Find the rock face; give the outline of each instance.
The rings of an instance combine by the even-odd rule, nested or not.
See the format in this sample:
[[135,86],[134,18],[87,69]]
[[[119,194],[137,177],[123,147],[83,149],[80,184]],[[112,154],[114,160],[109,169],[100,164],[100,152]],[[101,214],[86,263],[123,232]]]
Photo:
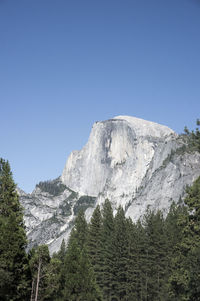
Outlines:
[[98,122],[94,124],[89,140],[85,147],[80,151],[72,152],[66,164],[61,178],[62,182],[72,189],[80,192],[84,194],[92,195],[97,197],[101,193],[109,190],[116,191],[111,193],[111,197],[120,197],[122,193],[132,191],[140,186],[142,180],[145,175],[151,161],[154,156],[156,148],[161,144],[176,137],[176,134],[168,128],[154,123],[131,117],[125,116],[120,116],[104,122]]
[[20,192],[22,204],[25,208],[25,219],[31,243],[48,243],[51,251],[57,250],[63,238],[67,239],[76,213],[81,206],[86,210],[86,214],[89,219],[96,204],[102,204],[107,197],[112,202],[114,210],[121,204],[126,211],[126,215],[136,220],[144,214],[147,208],[168,210],[172,200],[177,201],[184,195],[185,185],[190,185],[200,174],[200,154],[196,152],[190,152],[185,143],[183,138],[167,127],[159,124],[128,116],[119,116],[112,119],[94,124],[87,144],[79,151],[73,151],[69,157],[61,177],[48,184],[60,187],[56,195],[53,189],[45,191],[45,185],[39,185],[32,194],[27,195]]
[[86,196],[82,196],[63,185],[59,178],[52,181],[42,182],[37,185],[35,190],[31,194],[27,194],[18,188],[21,203],[25,210],[24,215],[25,219],[25,223],[29,244],[28,249],[39,244],[47,244],[51,253],[52,253],[58,250],[63,239],[67,241],[72,227],[74,219],[80,209],[90,212],[91,208],[93,208],[95,204],[96,198]]

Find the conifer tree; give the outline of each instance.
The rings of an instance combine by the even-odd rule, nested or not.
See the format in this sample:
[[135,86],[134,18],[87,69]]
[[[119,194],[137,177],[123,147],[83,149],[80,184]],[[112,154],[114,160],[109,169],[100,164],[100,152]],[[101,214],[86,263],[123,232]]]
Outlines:
[[184,215],[184,220],[187,215],[187,210],[185,204],[184,206],[182,202],[182,201],[176,204],[173,202],[165,220],[166,242],[166,246],[167,262],[166,271],[165,271],[168,280],[165,287],[166,287],[168,294],[167,292],[168,299],[167,297],[166,301],[172,301],[171,297],[169,293],[169,279],[171,276],[173,272],[173,265],[174,257],[176,256],[177,252],[177,245],[179,245],[182,239],[183,234],[182,231],[182,226],[179,222],[179,221]]
[[48,247],[47,245],[42,245],[35,248],[31,250],[29,255],[30,257],[29,263],[30,265],[32,276],[32,286],[31,297],[31,301],[45,300],[46,280],[47,277],[48,279],[48,266],[50,262],[50,257]]
[[60,274],[61,270],[62,262],[57,258],[56,257],[52,257],[49,263],[47,264],[45,274],[44,281],[44,285],[43,300],[52,301],[59,300],[60,292],[60,284],[61,278],[60,280],[61,272]]
[[113,256],[113,239],[112,241],[114,230],[114,220],[112,207],[110,202],[107,198],[103,204],[102,213],[102,225],[101,246],[101,284],[100,286],[102,290],[104,300],[111,300],[111,296],[115,295],[114,294],[113,285],[113,267],[115,259]]
[[145,295],[146,293],[146,299],[154,301],[162,300],[163,301],[167,299],[166,295],[165,284],[167,281],[165,272],[166,272],[167,259],[166,248],[166,239],[164,227],[164,220],[161,212],[159,211],[155,213],[148,210],[145,219],[145,228],[147,244],[146,253],[146,278],[145,282],[146,290]]
[[59,297],[63,294],[61,293],[64,288],[65,279],[64,270],[64,266],[65,258],[67,250],[66,243],[65,245],[65,240],[63,239],[61,244],[60,249],[57,253],[54,253],[52,257],[51,262],[52,264],[52,260],[54,260],[56,261],[55,264],[53,263],[54,266],[57,270],[57,274],[56,278],[58,281],[58,289],[56,294],[57,298],[53,298],[56,300],[60,300]]
[[89,258],[90,261],[94,270],[96,280],[99,286],[101,286],[102,281],[101,280],[101,263],[102,265],[101,258],[101,247],[102,223],[102,219],[101,215],[100,206],[98,205],[95,209],[91,218],[91,220],[88,229],[88,233],[87,246]]
[[129,255],[128,253],[127,272],[127,300],[139,300],[137,301],[143,300],[143,280],[145,279],[145,275],[144,258],[146,247],[145,232],[139,220],[135,225],[130,218],[127,219],[128,243],[128,249]]
[[88,230],[86,221],[84,215],[83,211],[80,211],[76,219],[74,228],[71,233],[65,257],[64,265],[62,270],[62,274],[64,279],[64,288],[63,288],[61,300],[70,301],[100,301],[102,300],[100,291],[97,285],[93,269],[88,257],[88,253],[86,244],[87,240]]
[[190,301],[199,301],[200,299],[200,257],[200,176],[187,191],[187,195],[185,199],[185,203],[188,209],[188,215],[184,215],[179,219],[179,223],[182,227],[182,237],[181,242],[177,245],[175,257],[173,261],[173,271],[171,276],[169,280],[170,286],[171,300]]
[[60,249],[58,252],[58,253],[53,254],[53,258],[54,257],[60,260],[63,265],[64,261],[64,260],[66,252],[66,244],[64,239],[63,239],[61,244]]
[[101,295],[95,279],[94,273],[88,258],[87,252],[84,246],[81,251],[76,239],[72,239],[70,244],[68,248],[65,260],[65,284],[63,292],[63,296],[65,301],[101,301]]
[[129,283],[127,270],[128,270],[129,248],[127,221],[125,217],[125,213],[122,207],[120,206],[114,219],[114,223],[113,244],[113,256],[115,259],[113,267],[113,275],[114,280],[113,284],[114,288],[114,297],[118,300],[127,300],[128,293],[127,295],[128,288],[127,285]]
[[2,159],[0,159],[0,300],[26,300],[30,293],[29,289],[30,285],[30,274],[27,257],[25,250],[27,242],[26,240],[25,227],[23,221],[23,211],[20,205],[18,195],[16,191],[16,186],[13,180],[10,168],[9,163]]
[[[67,247],[65,247],[65,245],[64,241],[62,242],[60,251],[59,251],[57,255],[60,260],[62,256],[62,265],[60,273],[60,283],[59,287],[60,295],[60,299],[58,300],[63,300],[63,299],[64,290],[66,295],[66,287],[65,289],[66,283],[66,270],[68,269],[67,264],[66,258],[68,255],[70,249],[71,251],[71,245],[74,245],[73,241],[76,241],[76,244],[79,249],[79,254],[85,245],[87,240],[88,230],[87,222],[86,222],[83,210],[80,210],[75,220],[75,223],[73,228],[71,231]],[[74,246],[75,250],[76,252],[76,248]]]
[[71,232],[70,237],[69,244],[71,239],[72,240],[74,239],[77,241],[78,245],[80,248],[82,250],[86,243],[88,234],[88,226],[85,218],[84,211],[82,210],[80,210],[75,220],[75,224],[74,227]]

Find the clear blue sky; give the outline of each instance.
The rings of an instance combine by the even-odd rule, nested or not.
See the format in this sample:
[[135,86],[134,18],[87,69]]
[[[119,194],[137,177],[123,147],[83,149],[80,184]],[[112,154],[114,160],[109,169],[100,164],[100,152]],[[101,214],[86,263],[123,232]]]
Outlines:
[[29,193],[39,181],[55,178],[61,174],[68,156],[72,150],[81,148],[87,141],[92,125],[95,121],[108,119],[117,115],[129,115],[164,124],[180,133],[186,124],[190,129],[195,128],[195,121],[200,115],[200,0],[57,0],[0,0],[0,156],[9,160],[17,184]]

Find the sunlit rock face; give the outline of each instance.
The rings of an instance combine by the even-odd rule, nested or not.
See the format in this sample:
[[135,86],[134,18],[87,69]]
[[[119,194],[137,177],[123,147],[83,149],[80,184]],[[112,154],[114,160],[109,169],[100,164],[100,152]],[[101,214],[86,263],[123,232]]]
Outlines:
[[107,197],[117,206],[120,204],[125,207],[128,203],[135,195],[148,171],[152,173],[159,167],[171,151],[172,148],[176,148],[176,140],[177,136],[170,128],[155,123],[132,117],[126,116],[119,116],[109,120],[95,123],[93,127],[87,145],[80,151],[72,152],[65,166],[61,179],[64,184],[73,190],[82,193],[98,197],[100,203]]

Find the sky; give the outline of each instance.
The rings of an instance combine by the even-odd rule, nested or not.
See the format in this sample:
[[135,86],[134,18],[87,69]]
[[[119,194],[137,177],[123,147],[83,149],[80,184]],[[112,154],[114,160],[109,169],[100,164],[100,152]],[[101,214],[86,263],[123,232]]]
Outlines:
[[182,133],[185,125],[192,129],[196,128],[196,119],[200,117],[200,0],[70,0],[0,0],[0,156],[10,162],[14,179],[18,186],[27,192],[31,192],[36,184],[41,181],[53,179],[61,175],[67,158],[72,150],[79,150],[87,143],[93,122],[109,119],[118,115],[129,115],[166,125],[178,133]]

